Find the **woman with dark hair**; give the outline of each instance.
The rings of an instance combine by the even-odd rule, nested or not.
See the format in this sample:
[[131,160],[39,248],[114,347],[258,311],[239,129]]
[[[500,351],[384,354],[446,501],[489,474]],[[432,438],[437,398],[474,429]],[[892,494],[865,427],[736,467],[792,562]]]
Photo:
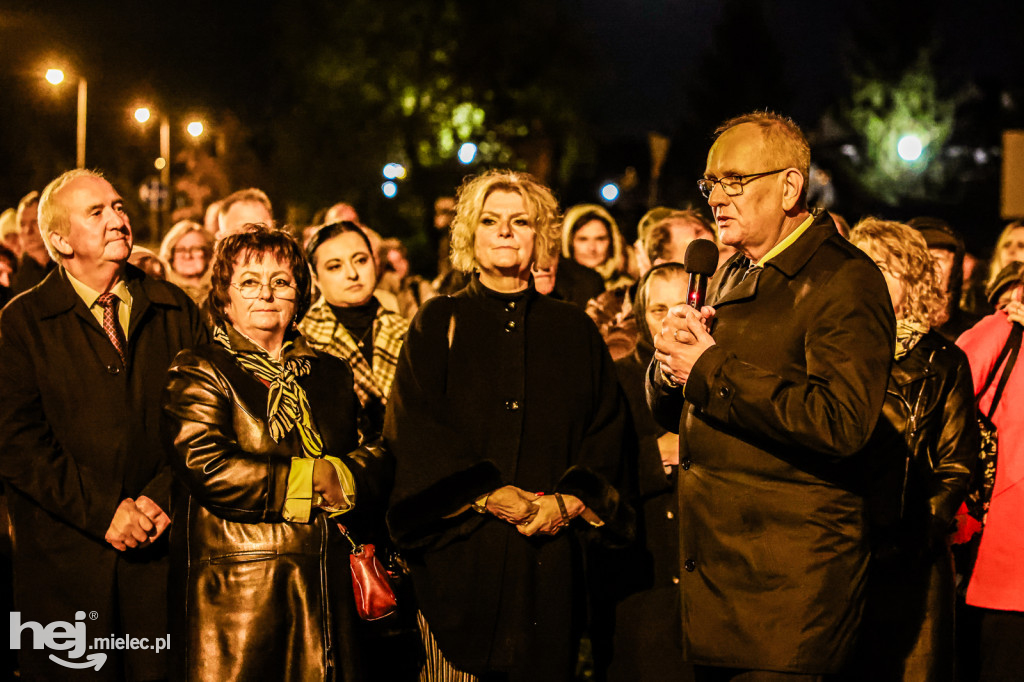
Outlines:
[[350,365],[355,378],[355,390],[366,414],[378,433],[383,423],[383,412],[389,396],[398,358],[409,324],[400,314],[382,306],[374,294],[378,278],[377,266],[369,239],[363,230],[355,223],[345,221],[324,226],[313,235],[306,247],[306,255],[313,272],[313,279],[321,294],[300,323],[299,329],[313,348],[340,357]]
[[623,470],[621,455],[626,411],[610,357],[594,325],[580,309],[535,292],[530,266],[547,267],[557,255],[560,220],[552,192],[525,174],[494,170],[467,181],[460,189],[452,229],[453,268],[475,274],[469,286],[453,296],[430,299],[416,315],[401,354],[385,423],[385,438],[396,457],[396,483],[388,516],[389,529],[408,561],[421,610],[420,624],[427,652],[426,680],[472,679],[493,674],[507,680],[563,680],[572,678],[583,617],[580,538],[591,535],[610,539],[629,537],[632,518],[616,487]]
[[869,218],[856,224],[849,239],[875,261],[886,280],[897,322],[895,354],[883,415],[875,434],[879,470],[874,478],[867,506],[871,522],[872,554],[864,619],[850,679],[952,681],[954,669],[954,577],[949,538],[955,514],[966,497],[979,442],[970,369],[965,354],[935,330],[947,317],[946,296],[922,234],[905,224]]
[[562,229],[562,249],[563,255],[581,265],[597,271],[605,281],[605,289],[611,289],[630,284],[634,281],[627,273],[626,250],[620,231],[614,219],[607,210],[597,204],[585,204],[572,207],[566,212]]
[[177,651],[175,677],[184,680],[363,680],[355,639],[355,608],[348,564],[349,544],[334,521],[339,515],[357,538],[381,511],[391,477],[391,463],[383,449],[360,444],[356,426],[357,403],[350,367],[335,357],[311,350],[294,325],[309,305],[310,275],[300,246],[288,233],[260,227],[226,237],[218,244],[212,268],[209,310],[214,323],[212,344],[180,352],[172,367],[164,397],[164,427],[172,463],[186,490],[176,507],[172,535],[172,630]]

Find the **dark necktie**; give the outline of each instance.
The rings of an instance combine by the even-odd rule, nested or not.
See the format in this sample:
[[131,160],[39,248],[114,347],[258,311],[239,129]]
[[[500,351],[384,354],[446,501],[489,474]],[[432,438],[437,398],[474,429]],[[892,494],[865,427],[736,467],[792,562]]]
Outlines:
[[117,316],[116,311],[119,300],[115,294],[109,292],[100,295],[96,301],[103,309],[103,313],[102,326],[108,337],[118,353],[123,365],[126,365],[125,358],[125,352],[126,342],[125,337]]

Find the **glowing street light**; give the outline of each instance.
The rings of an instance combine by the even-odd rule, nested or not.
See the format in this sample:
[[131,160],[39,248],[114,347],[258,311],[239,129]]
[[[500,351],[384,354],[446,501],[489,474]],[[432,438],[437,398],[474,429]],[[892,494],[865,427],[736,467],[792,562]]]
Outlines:
[[193,121],[188,124],[186,129],[189,134],[193,137],[198,137],[202,135],[204,131],[204,124],[200,121]]
[[462,143],[457,155],[460,162],[465,165],[471,164],[474,160],[478,150],[477,145],[471,142]]
[[393,198],[397,195],[398,189],[397,184],[394,182],[389,180],[381,185],[381,190],[384,196],[388,198]]
[[[85,168],[86,123],[87,101],[87,80],[83,77],[79,77],[78,82],[77,113],[76,140],[76,166],[80,169]],[[64,81],[65,75],[61,69],[51,68],[45,72],[45,79],[51,84],[56,86]]]
[[134,115],[135,120],[141,123],[145,123],[151,118],[151,113],[149,109],[145,107],[140,107],[135,110]]
[[909,163],[916,161],[920,158],[923,152],[923,144],[921,140],[917,135],[912,134],[908,134],[901,137],[897,144],[897,151],[900,158]]
[[614,203],[618,198],[620,193],[620,189],[616,183],[612,182],[607,182],[600,188],[599,193],[603,200],[608,203]]
[[404,179],[407,175],[407,170],[402,164],[393,162],[385,165],[382,172],[384,178],[391,180],[399,180]]

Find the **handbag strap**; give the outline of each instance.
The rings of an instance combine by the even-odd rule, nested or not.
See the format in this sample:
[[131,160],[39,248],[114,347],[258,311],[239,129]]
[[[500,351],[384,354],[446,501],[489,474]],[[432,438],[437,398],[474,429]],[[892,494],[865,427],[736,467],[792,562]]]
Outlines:
[[981,397],[991,384],[1005,357],[1006,362],[997,385],[987,417],[991,419],[999,403],[1001,396],[1011,374],[1021,347],[1024,336],[1024,326],[1014,322],[1009,338],[1000,353],[992,373],[986,382],[981,392],[977,393]]

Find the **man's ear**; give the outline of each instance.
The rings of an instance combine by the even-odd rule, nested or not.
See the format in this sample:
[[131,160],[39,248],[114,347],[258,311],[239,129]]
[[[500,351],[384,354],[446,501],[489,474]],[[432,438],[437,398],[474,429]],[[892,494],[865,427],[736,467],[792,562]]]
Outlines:
[[53,231],[48,234],[51,247],[64,258],[71,258],[74,254],[73,250],[65,236]]
[[782,203],[782,207],[787,213],[793,210],[797,205],[803,192],[804,184],[804,177],[798,170],[791,168],[785,171]]

